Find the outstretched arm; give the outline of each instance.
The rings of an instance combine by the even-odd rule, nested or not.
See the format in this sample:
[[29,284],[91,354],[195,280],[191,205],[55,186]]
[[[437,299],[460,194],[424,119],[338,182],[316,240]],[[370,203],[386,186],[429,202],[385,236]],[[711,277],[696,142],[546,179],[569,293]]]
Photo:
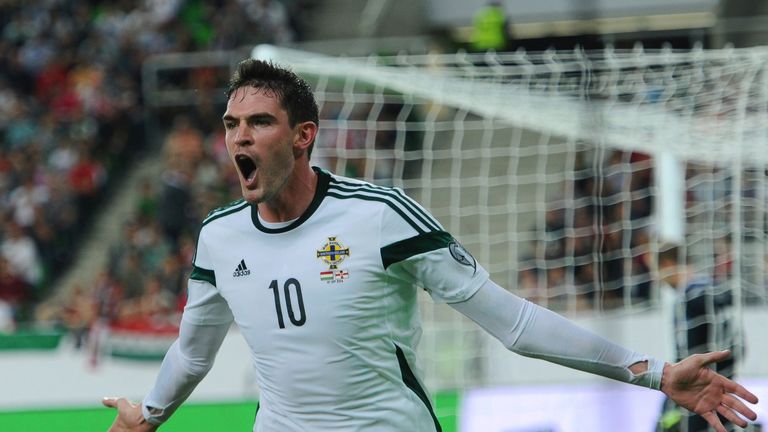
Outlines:
[[178,339],[173,344],[164,358],[154,387],[145,398],[142,404],[135,404],[123,398],[107,398],[103,400],[104,405],[118,409],[118,414],[109,432],[138,432],[153,431],[173,413],[186,399],[211,368],[216,354],[229,328],[229,324],[204,325],[196,324],[182,320]]
[[741,397],[752,403],[758,401],[755,396],[736,384],[708,368],[708,363],[722,359],[714,353],[704,358],[693,356],[673,365],[628,350],[576,325],[555,313],[518,297],[489,280],[469,300],[450,304],[453,308],[470,318],[503,343],[508,349],[525,356],[542,359],[568,367],[626,382],[661,390],[677,403],[703,416],[719,431],[725,432],[713,411],[719,412],[739,426],[747,423],[734,413],[754,419],[756,415],[734,396]]

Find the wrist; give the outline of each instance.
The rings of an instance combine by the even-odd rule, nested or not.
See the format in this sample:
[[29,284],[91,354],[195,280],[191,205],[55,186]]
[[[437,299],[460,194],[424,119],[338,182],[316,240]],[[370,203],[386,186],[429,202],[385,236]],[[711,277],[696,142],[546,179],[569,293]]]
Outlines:
[[163,416],[164,411],[163,409],[147,405],[142,402],[141,407],[142,417],[143,423],[147,423],[156,426],[158,426],[163,423],[162,414]]
[[663,374],[667,364],[650,356],[647,360],[639,361],[627,367],[632,375],[629,382],[633,384],[658,390],[661,390],[661,383]]
[[669,381],[670,368],[671,364],[667,362],[664,362],[661,374],[659,386],[659,390],[666,394],[665,389],[665,384],[669,382],[670,380]]

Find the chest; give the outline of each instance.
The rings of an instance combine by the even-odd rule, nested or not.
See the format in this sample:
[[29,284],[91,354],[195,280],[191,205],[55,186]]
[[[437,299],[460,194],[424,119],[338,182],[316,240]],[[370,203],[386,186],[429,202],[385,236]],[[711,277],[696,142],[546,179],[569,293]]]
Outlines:
[[413,288],[402,286],[391,280],[384,271],[376,232],[364,224],[347,225],[330,223],[319,229],[303,229],[275,235],[260,233],[251,236],[235,233],[223,234],[223,244],[232,246],[222,248],[212,257],[216,276],[217,286],[232,310],[236,322],[255,352],[279,348],[285,350],[284,344],[303,346],[375,337],[386,329],[382,324],[395,314],[412,313],[407,308]]

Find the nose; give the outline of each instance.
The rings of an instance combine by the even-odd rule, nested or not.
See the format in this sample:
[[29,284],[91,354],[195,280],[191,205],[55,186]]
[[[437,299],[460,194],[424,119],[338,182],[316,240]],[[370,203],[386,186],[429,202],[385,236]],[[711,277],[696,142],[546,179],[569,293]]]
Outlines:
[[238,146],[247,146],[251,144],[252,140],[248,132],[248,128],[246,124],[242,123],[237,127],[235,132],[234,143]]

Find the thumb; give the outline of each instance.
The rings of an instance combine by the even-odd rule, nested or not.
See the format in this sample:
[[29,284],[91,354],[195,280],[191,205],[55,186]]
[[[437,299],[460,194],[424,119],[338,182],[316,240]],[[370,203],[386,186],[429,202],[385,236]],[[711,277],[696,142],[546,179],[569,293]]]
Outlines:
[[704,366],[712,363],[719,362],[725,360],[731,356],[730,350],[726,350],[722,351],[718,351],[706,353],[701,355],[700,361],[702,366]]
[[114,397],[103,397],[102,399],[102,403],[105,407],[116,408],[117,408],[118,402],[118,398]]

